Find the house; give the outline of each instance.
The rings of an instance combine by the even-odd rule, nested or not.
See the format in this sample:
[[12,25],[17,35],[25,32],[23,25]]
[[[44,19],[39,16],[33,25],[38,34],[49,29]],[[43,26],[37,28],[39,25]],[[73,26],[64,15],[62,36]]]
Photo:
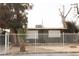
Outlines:
[[66,28],[28,28],[27,31],[27,37],[26,35],[27,42],[34,43],[34,42],[43,43],[51,43],[62,42],[63,37],[64,36],[60,35],[66,31]]

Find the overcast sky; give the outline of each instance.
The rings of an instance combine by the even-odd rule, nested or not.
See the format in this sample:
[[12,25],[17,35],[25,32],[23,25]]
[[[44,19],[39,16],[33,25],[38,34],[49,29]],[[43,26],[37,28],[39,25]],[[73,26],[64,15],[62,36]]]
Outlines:
[[[61,19],[60,14],[58,9],[61,8],[62,10],[62,5],[65,5],[65,15],[71,6],[70,5],[70,4],[77,3],[79,3],[79,1],[77,0],[18,0],[20,1],[16,0],[1,0],[1,2],[6,2],[7,4],[7,2],[11,3],[9,2],[14,3],[12,2],[16,3],[20,2],[21,3],[25,3],[30,2],[28,3],[33,3],[33,5],[34,5],[32,10],[29,11],[29,13],[28,18],[29,16],[28,21],[28,27],[31,28],[31,27],[34,28],[36,24],[37,25],[42,24],[42,19],[43,21],[43,26],[47,28],[63,28],[62,22]],[[67,17],[66,20],[70,20],[74,18],[75,19],[77,19],[72,16],[73,11],[72,13],[73,9]]]
[[[60,15],[58,8],[61,8],[62,10],[62,5],[65,5],[65,11],[67,12],[71,6],[70,5],[70,4],[77,3],[79,2],[78,0],[30,0],[28,1],[34,4],[34,5],[32,10],[30,11],[28,16],[29,16],[28,22],[29,20],[28,25],[28,27],[33,27],[34,29],[35,25],[42,24],[42,19],[43,21],[43,26],[47,28],[63,28],[63,27]],[[69,16],[69,15],[68,14],[68,16]]]

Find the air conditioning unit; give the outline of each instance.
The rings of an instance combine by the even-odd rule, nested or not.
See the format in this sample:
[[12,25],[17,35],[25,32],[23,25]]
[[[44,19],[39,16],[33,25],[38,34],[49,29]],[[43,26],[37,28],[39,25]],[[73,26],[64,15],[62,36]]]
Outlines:
[[44,26],[40,25],[36,25],[36,28],[42,28]]

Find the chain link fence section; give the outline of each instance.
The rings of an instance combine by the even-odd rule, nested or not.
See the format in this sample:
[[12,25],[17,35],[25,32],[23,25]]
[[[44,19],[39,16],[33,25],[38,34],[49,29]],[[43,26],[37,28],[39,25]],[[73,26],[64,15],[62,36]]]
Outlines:
[[[21,38],[25,36],[26,38],[25,37],[24,41],[26,45],[25,50],[26,48],[26,53],[25,51],[26,54],[31,53],[29,54],[34,53],[36,54],[41,53],[46,53],[61,52],[66,52],[77,51],[70,47],[71,46],[79,46],[79,34],[77,33],[62,33],[58,36],[54,34],[50,34],[52,35],[50,36],[47,34],[37,34],[39,35],[35,34],[34,35],[32,34],[22,34],[24,35],[20,34],[16,34],[18,36],[19,35],[19,39],[17,40],[23,39]],[[0,51],[1,54],[1,51],[5,51],[5,53],[10,52],[8,51],[12,51],[11,54],[15,53],[13,54],[15,54],[19,52],[20,53],[21,53],[19,49],[21,47],[12,47],[10,50],[9,46],[10,48],[9,42],[11,37],[12,40],[12,34],[10,35],[6,34],[5,36],[0,36],[0,48],[1,46]],[[1,41],[4,37],[4,41],[5,42]],[[69,50],[70,49],[72,50]]]
[[9,35],[7,34],[0,34],[0,54],[7,54],[8,53],[9,45]]

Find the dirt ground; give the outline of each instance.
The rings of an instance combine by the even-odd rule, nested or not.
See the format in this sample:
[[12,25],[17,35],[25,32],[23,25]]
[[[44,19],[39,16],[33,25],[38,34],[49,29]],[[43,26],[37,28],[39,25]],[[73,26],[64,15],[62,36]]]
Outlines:
[[[59,52],[77,52],[78,54],[79,50],[79,44],[65,44],[67,45],[62,46],[64,45],[36,45],[38,46],[31,45],[27,45],[26,48],[26,52],[24,53],[46,53],[50,52],[48,53]],[[20,50],[20,48],[18,47],[13,47],[9,48],[8,54],[9,53],[13,55],[17,53],[21,53]]]

